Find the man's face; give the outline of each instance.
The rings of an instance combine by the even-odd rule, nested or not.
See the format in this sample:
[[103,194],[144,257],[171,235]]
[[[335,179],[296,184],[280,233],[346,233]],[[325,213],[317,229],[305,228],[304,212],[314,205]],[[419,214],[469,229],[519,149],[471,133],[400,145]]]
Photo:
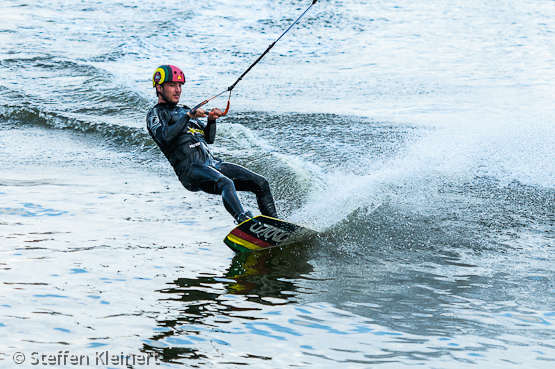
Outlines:
[[178,104],[182,90],[183,82],[165,82],[161,85],[158,85],[157,88],[159,92],[162,96],[166,102],[173,104]]

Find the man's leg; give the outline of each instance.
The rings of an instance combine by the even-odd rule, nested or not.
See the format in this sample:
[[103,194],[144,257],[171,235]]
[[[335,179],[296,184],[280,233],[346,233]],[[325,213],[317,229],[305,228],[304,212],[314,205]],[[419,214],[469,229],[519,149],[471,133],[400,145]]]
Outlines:
[[256,195],[259,209],[262,214],[276,218],[278,217],[274,201],[268,181],[263,177],[243,167],[236,164],[222,162],[216,167],[223,175],[232,180],[237,191],[247,191],[252,192]]
[[244,210],[237,196],[235,186],[232,180],[213,168],[206,165],[193,164],[179,179],[187,190],[194,191],[201,191],[211,194],[222,195],[224,206],[229,213],[239,222],[244,220]]

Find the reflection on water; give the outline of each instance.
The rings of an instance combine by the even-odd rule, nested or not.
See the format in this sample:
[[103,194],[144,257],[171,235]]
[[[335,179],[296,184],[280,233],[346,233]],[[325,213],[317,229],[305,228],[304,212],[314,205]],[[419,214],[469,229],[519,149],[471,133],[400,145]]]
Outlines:
[[[201,365],[215,362],[228,365],[251,365],[257,367],[290,367],[291,363],[281,364],[282,356],[299,355],[307,363],[323,368],[341,364],[359,366],[392,363],[456,363],[463,365],[495,360],[525,336],[528,343],[521,345],[523,362],[551,359],[555,346],[547,343],[554,329],[554,312],[542,310],[549,288],[542,279],[531,278],[535,291],[542,291],[543,298],[530,296],[520,288],[522,273],[489,273],[488,267],[498,271],[505,260],[499,257],[501,250],[476,252],[462,239],[458,245],[451,235],[428,231],[428,222],[413,218],[406,236],[412,235],[414,243],[393,242],[376,230],[374,242],[361,246],[339,232],[327,232],[312,244],[301,248],[289,248],[235,255],[225,273],[218,275],[202,274],[192,278],[178,278],[158,293],[167,311],[158,317],[155,333],[144,343],[143,351],[160,354],[164,362]],[[405,219],[388,206],[373,215],[380,221],[387,217]],[[371,228],[372,223],[357,219],[358,224]]]
[[[233,258],[230,266],[224,276],[199,276],[195,278],[179,278],[172,282],[168,288],[158,291],[163,294],[162,302],[171,302],[175,309],[175,314],[170,318],[158,320],[158,328],[155,335],[144,346],[144,351],[159,353],[164,362],[178,362],[182,359],[202,359],[208,357],[195,348],[195,343],[204,342],[210,339],[202,336],[207,332],[224,330],[226,324],[237,318],[248,321],[264,321],[264,306],[280,306],[296,302],[295,296],[299,287],[298,282],[314,270],[308,260],[312,248],[308,244],[301,247],[288,247],[255,252],[238,254]],[[219,344],[228,344],[220,341]]]
[[265,252],[242,253],[235,256],[231,265],[227,272],[226,277],[235,282],[227,284],[227,289],[228,293],[241,294],[249,296],[256,295],[259,299],[255,302],[264,303],[264,298],[284,299],[284,303],[291,299],[291,293],[296,290],[295,280],[309,274],[313,271],[313,267],[308,261],[308,250],[309,245],[304,245],[297,248],[291,247],[287,247],[283,249],[272,249]]

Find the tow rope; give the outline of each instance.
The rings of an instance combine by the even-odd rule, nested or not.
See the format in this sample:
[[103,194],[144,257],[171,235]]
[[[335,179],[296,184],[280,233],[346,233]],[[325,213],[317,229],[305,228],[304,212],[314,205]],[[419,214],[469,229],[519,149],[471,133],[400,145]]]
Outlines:
[[234,88],[253,67],[265,56],[284,35],[307,13],[318,0],[313,0],[312,3],[286,30],[272,43],[269,46],[258,58],[255,62],[251,64],[241,76],[230,86],[225,90],[218,94],[200,103],[191,109],[191,114],[194,115],[196,114],[196,110],[203,106],[215,98],[216,98],[229,91],[229,95],[228,99],[227,106],[222,116],[227,115],[230,107],[230,103],[231,93]]

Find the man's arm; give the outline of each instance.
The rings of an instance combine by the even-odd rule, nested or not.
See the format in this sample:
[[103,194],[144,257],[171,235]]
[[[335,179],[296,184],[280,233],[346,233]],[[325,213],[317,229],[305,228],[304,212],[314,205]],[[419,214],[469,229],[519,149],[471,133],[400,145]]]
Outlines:
[[207,124],[204,129],[204,133],[206,142],[209,144],[213,144],[215,139],[216,133],[216,119],[208,119]]
[[179,135],[190,120],[190,116],[185,115],[174,124],[170,126],[167,120],[170,116],[166,117],[167,114],[160,113],[158,109],[153,108],[147,117],[147,127],[154,138],[164,145],[168,145]]
[[208,144],[212,144],[214,142],[216,134],[216,119],[220,117],[226,115],[220,109],[216,108],[214,108],[207,114],[208,118],[207,120],[207,124],[204,129],[205,139]]

